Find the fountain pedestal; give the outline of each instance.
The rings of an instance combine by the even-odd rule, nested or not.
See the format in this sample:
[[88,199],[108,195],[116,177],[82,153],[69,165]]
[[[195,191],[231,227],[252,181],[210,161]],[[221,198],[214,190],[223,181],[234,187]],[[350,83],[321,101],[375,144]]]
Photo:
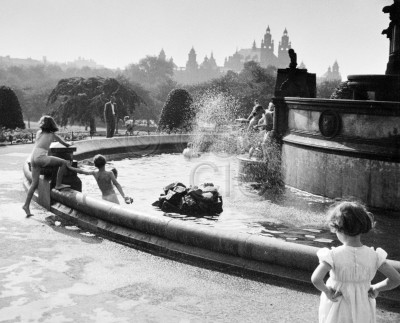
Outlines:
[[316,74],[310,73],[307,72],[307,69],[287,68],[285,69],[278,69],[275,90],[275,97],[283,97],[287,96],[292,97],[301,97],[316,98]]
[[[39,179],[38,190],[38,200],[39,204],[49,210],[51,206],[51,191],[55,186],[56,182],[57,174],[59,167],[43,167],[41,170],[41,174]],[[53,156],[61,158],[67,160],[72,161],[72,166],[77,168],[77,162],[73,160],[73,154],[76,150],[76,147],[66,147],[53,143],[48,153],[49,156]],[[67,170],[63,178],[62,183],[65,184],[70,185],[71,189],[81,192],[82,190],[82,183],[76,173],[69,170]]]

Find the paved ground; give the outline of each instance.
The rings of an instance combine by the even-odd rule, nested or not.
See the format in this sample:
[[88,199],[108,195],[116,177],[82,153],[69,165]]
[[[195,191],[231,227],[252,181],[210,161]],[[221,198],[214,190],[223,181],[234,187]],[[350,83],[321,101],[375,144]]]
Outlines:
[[[173,261],[138,251],[107,240],[64,223],[56,222],[53,215],[33,203],[31,208],[34,217],[26,219],[21,208],[25,195],[22,186],[22,165],[33,145],[13,145],[0,148],[0,322],[203,322],[317,322],[317,310],[319,297],[312,289],[293,286],[277,286],[271,282],[258,282]],[[379,322],[400,322],[400,312],[380,307],[378,311]]]

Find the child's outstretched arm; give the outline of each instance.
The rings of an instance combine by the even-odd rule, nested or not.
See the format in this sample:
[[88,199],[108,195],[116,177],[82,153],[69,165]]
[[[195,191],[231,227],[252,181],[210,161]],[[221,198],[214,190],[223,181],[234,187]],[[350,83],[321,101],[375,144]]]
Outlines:
[[60,137],[56,134],[54,134],[54,138],[57,139],[55,140],[62,144],[66,147],[70,147],[72,144],[73,143],[68,143],[66,142]]
[[124,199],[126,203],[130,203],[132,202],[130,197],[126,196],[125,195],[123,190],[121,186],[117,180],[114,175],[115,174],[111,172],[111,178],[112,182],[114,185],[118,190],[121,195]]
[[388,278],[376,284],[372,285],[368,293],[370,298],[376,298],[379,294],[379,292],[393,289],[399,286],[400,284],[400,273],[392,266],[386,262],[384,262],[379,268],[378,270]]
[[331,270],[331,266],[327,263],[323,261],[319,265],[314,271],[311,277],[311,280],[313,284],[317,289],[326,294],[326,295],[332,302],[336,302],[338,301],[338,297],[342,295],[341,292],[333,290],[334,289],[330,288],[325,284],[324,279],[327,273]]
[[69,165],[67,165],[67,168],[70,170],[80,174],[89,175],[94,175],[95,171],[88,171],[78,168],[73,167]]

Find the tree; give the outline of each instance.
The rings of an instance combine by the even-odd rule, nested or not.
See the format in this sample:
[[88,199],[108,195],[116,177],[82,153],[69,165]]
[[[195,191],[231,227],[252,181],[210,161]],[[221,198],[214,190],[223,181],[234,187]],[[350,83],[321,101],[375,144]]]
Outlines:
[[191,130],[191,123],[194,117],[194,111],[192,106],[193,100],[188,91],[184,89],[175,89],[170,92],[168,96],[165,104],[162,111],[159,123],[159,131],[165,131],[169,132],[180,129],[183,130]]
[[244,64],[244,67],[240,73],[236,73],[232,71],[228,71],[224,76],[212,80],[208,82],[188,87],[189,92],[196,102],[199,98],[201,99],[211,91],[215,93],[219,92],[223,93],[225,97],[235,98],[234,102],[240,106],[240,110],[235,108],[236,117],[247,117],[252,109],[254,100],[258,99],[262,105],[267,106],[274,94],[276,79],[273,69],[267,69],[263,68],[257,63],[253,61],[249,61]]
[[133,64],[128,67],[125,71],[127,77],[132,81],[149,85],[154,85],[172,78],[175,65],[172,60],[166,60],[161,57],[152,56],[148,56],[140,60],[138,64]]
[[355,97],[353,92],[354,90],[349,87],[349,83],[348,81],[344,81],[339,84],[334,90],[330,97],[330,99],[346,99],[353,100],[351,99],[362,100],[368,100],[368,93],[364,90],[358,90]]
[[12,89],[5,86],[0,86],[0,128],[13,129],[20,128],[25,130],[25,124],[23,120],[22,112],[20,104],[16,95]]
[[95,121],[95,117],[99,117],[103,119],[103,113],[104,105],[111,95],[116,96],[117,109],[116,114],[117,120],[121,119],[126,115],[132,112],[140,104],[145,103],[142,98],[138,96],[134,90],[113,78],[93,77],[85,79],[80,77],[72,77],[74,78],[63,79],[59,81],[57,85],[50,94],[47,101],[48,105],[60,100],[59,105],[52,110],[51,113],[62,127],[77,122],[90,125],[90,130],[93,134],[96,130]]
[[47,87],[42,87],[38,85],[37,87],[26,87],[22,89],[15,89],[15,92],[21,104],[22,111],[24,119],[27,121],[27,127],[30,128],[30,122],[35,119],[38,120],[42,115],[47,113],[46,101],[52,89]]
[[341,81],[339,80],[333,80],[329,81],[327,80],[325,81],[324,81],[318,85],[317,86],[317,97],[322,98],[330,98],[335,89],[340,85]]

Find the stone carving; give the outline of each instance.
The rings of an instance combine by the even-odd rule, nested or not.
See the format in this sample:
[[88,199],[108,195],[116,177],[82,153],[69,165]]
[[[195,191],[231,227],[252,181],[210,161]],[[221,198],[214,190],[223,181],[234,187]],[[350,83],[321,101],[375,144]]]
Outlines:
[[290,61],[289,67],[290,69],[294,69],[296,68],[298,64],[297,63],[297,56],[296,52],[293,49],[289,49],[288,52],[291,62]]
[[280,90],[286,96],[300,96],[307,97],[308,93],[307,84],[300,83],[297,74],[297,54],[293,49],[289,49],[288,53],[291,61],[289,65],[288,71],[288,75],[285,81],[281,83]]
[[400,22],[400,1],[398,0],[394,0],[393,4],[389,6],[386,6],[381,10],[385,13],[389,13],[389,18],[391,21],[389,24],[388,28],[382,31],[382,34],[386,34],[388,39],[392,39],[393,32],[394,26],[399,24]]
[[338,113],[328,110],[322,112],[319,119],[319,129],[322,135],[327,138],[333,138],[339,133],[341,125],[341,119]]

